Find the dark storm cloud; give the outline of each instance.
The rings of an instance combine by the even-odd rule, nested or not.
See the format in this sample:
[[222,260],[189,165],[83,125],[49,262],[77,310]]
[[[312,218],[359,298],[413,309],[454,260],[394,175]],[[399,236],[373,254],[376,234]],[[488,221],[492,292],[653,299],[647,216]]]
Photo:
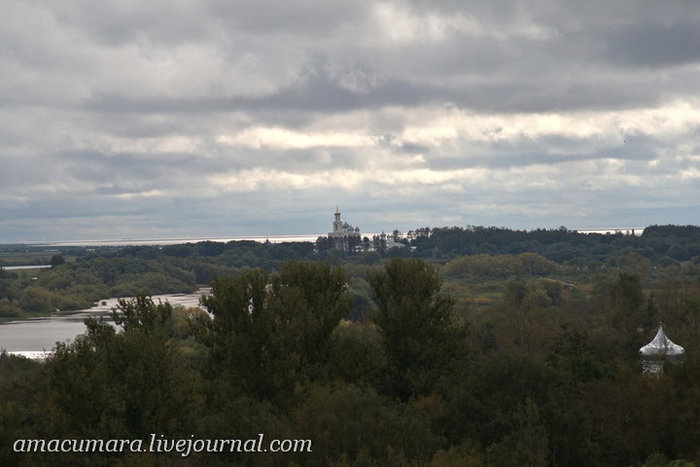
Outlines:
[[613,32],[607,39],[609,59],[612,63],[624,66],[647,67],[654,68],[685,65],[700,62],[700,21],[686,22],[668,24],[634,25],[623,30]]
[[85,107],[91,111],[130,113],[184,113],[191,114],[217,112],[248,112],[291,111],[334,112],[370,108],[378,108],[389,105],[412,106],[440,101],[446,101],[450,94],[431,86],[416,86],[407,82],[397,81],[387,82],[367,93],[357,93],[343,88],[323,75],[316,75],[303,80],[293,86],[282,88],[270,95],[258,97],[236,97],[214,96],[187,98],[133,98],[122,95],[97,95],[85,102]]
[[121,2],[104,2],[78,1],[62,3],[54,8],[56,18],[76,29],[86,31],[95,39],[111,45],[130,43],[144,36],[159,43],[172,44],[204,39],[222,33],[232,36],[247,33],[254,35],[287,34],[319,36],[330,34],[338,27],[356,20],[362,20],[367,2],[337,3],[314,1],[281,2],[272,5],[257,1],[213,1],[203,2],[196,0],[175,2],[171,1],[154,0],[129,4]]
[[75,177],[82,180],[100,181],[117,180],[128,180],[138,182],[167,180],[172,173],[181,173],[191,168],[198,158],[188,154],[180,154],[164,153],[155,157],[149,154],[119,153],[108,154],[92,151],[54,155],[65,161],[66,172]]
[[[390,80],[366,92],[359,93],[346,89],[324,76],[315,76],[289,87],[282,88],[270,95],[255,97],[237,97],[217,96],[186,98],[171,97],[155,98],[133,98],[122,95],[96,95],[85,102],[85,109],[109,113],[174,113],[193,114],[231,112],[250,112],[260,116],[268,115],[271,122],[280,119],[292,112],[310,112],[331,113],[364,109],[377,109],[387,106],[414,106],[437,104],[452,104],[463,108],[491,112],[542,112],[547,111],[635,107],[655,103],[660,97],[649,93],[647,87],[639,83],[630,83],[626,86],[605,81],[572,83],[551,83],[547,81],[532,83],[522,83],[516,88],[511,84],[497,84],[483,83],[437,87],[431,84],[417,84],[405,81]],[[278,112],[283,114],[276,116],[271,113]]]
[[[579,56],[576,50],[582,46],[574,44],[593,40],[576,36],[542,41],[503,41],[466,38],[454,38],[446,44],[421,46],[394,52],[392,56],[371,49],[364,52],[365,63],[358,65],[379,78],[377,83],[371,83],[359,91],[342,86],[343,73],[331,76],[328,69],[333,59],[323,51],[317,52],[315,58],[305,60],[293,82],[281,84],[279,88],[263,95],[253,96],[223,94],[138,97],[122,93],[96,92],[82,104],[90,111],[126,113],[169,113],[252,112],[259,116],[266,114],[275,119],[273,112],[281,112],[280,118],[288,118],[294,112],[315,112],[328,113],[393,106],[413,106],[450,103],[466,109],[496,112],[535,112],[584,109],[627,108],[653,104],[679,86],[686,87],[687,83],[661,87],[657,76],[629,71],[629,65],[646,66],[650,63],[679,63],[680,53],[663,54],[663,47],[647,50],[641,45],[635,49],[615,42],[616,37],[608,40],[609,49],[601,51],[598,57]],[[585,64],[593,57],[607,65],[599,70]],[[609,66],[622,66],[624,70],[612,75],[606,71]],[[395,62],[391,71],[371,62]],[[627,38],[641,34],[621,30],[620,35]],[[640,62],[642,53],[647,58]]]

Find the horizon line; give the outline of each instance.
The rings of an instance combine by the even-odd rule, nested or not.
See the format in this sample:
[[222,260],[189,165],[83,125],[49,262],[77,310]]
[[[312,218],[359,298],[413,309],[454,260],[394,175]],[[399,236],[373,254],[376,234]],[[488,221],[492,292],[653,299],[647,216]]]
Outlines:
[[[327,233],[307,233],[305,234],[273,234],[265,235],[191,236],[137,237],[106,238],[100,239],[39,240],[2,243],[6,245],[24,245],[37,247],[98,246],[148,246],[181,244],[206,241],[222,242],[237,241],[252,241],[278,243],[289,241],[301,242],[305,241],[314,242],[318,237],[327,235]],[[574,229],[566,228],[567,231],[585,234],[594,234],[619,233],[640,236],[647,227],[619,227]],[[532,232],[543,228],[519,229],[513,229],[504,226],[496,228],[511,230],[523,230],[527,232]],[[379,235],[379,232],[366,232],[363,236]],[[467,229],[482,226],[466,225]],[[403,235],[417,229],[412,229],[402,233]],[[558,230],[556,228],[544,229],[547,230]],[[443,228],[448,226],[430,228]]]

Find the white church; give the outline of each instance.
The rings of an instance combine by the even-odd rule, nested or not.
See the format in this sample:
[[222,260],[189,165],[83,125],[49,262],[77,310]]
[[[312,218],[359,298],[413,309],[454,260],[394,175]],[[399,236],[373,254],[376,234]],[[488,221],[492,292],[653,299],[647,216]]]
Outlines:
[[336,206],[335,217],[333,224],[333,231],[327,235],[331,238],[358,237],[360,237],[360,231],[359,227],[354,227],[345,222],[341,221],[341,214],[339,210],[338,206]]
[[[366,237],[361,237],[360,227],[354,227],[346,222],[342,222],[340,210],[336,205],[335,216],[332,226],[332,231],[328,233],[327,239],[331,243],[324,248],[333,248],[348,252],[358,253],[372,251],[385,251],[392,248],[408,248],[408,243],[399,241],[398,237],[393,235],[387,235],[384,231],[379,235],[373,235],[371,240]],[[317,245],[321,242],[326,240],[326,237],[320,237],[317,241]]]
[[334,248],[340,249],[344,251],[353,251],[358,248],[358,247],[361,242],[361,235],[359,227],[355,227],[341,220],[341,214],[337,205],[336,210],[334,214],[335,218],[333,222],[333,230],[328,233],[328,238],[332,243]]

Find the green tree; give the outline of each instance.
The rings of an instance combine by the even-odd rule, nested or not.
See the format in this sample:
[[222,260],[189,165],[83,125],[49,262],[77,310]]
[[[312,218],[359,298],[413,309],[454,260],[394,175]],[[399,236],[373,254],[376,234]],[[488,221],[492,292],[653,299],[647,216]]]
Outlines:
[[394,258],[380,268],[368,271],[368,281],[372,287],[377,309],[372,319],[380,329],[390,368],[388,386],[388,392],[403,398],[429,393],[439,377],[447,371],[453,363],[465,354],[465,328],[457,322],[454,308],[455,300],[441,292],[442,282],[436,270],[423,260]]
[[19,302],[21,308],[25,311],[32,313],[41,313],[45,314],[54,311],[54,307],[52,303],[52,297],[50,292],[38,286],[30,286],[25,288],[20,297]]
[[429,410],[420,402],[406,404],[380,396],[373,388],[338,382],[331,385],[317,382],[308,385],[303,402],[293,409],[291,415],[296,431],[307,434],[314,443],[314,453],[303,459],[305,465],[423,465],[442,444],[440,437],[432,432]]
[[215,318],[211,321],[203,320],[199,332],[200,340],[211,349],[212,367],[215,373],[224,372],[246,393],[264,399],[282,402],[292,394],[296,382],[321,377],[326,370],[326,363],[329,357],[331,333],[350,309],[344,272],[339,268],[332,268],[326,263],[291,261],[283,264],[279,274],[269,274],[261,270],[251,270],[236,278],[221,278],[213,282],[213,295],[204,302]]
[[609,296],[610,317],[612,321],[612,325],[615,329],[624,333],[628,339],[635,335],[638,328],[645,328],[651,325],[645,317],[643,311],[644,298],[642,290],[640,278],[638,275],[625,272],[622,272],[611,288]]
[[263,398],[273,397],[279,385],[286,383],[279,374],[274,382],[270,374],[274,372],[274,367],[294,356],[281,354],[272,334],[273,320],[266,303],[266,290],[269,274],[259,269],[252,269],[237,277],[219,277],[212,282],[212,294],[204,299],[204,304],[208,311],[213,315],[213,319],[199,319],[196,334],[199,341],[210,349],[210,378],[225,377],[229,389],[246,390]]
[[188,370],[176,347],[169,340],[163,324],[172,311],[170,304],[155,304],[150,297],[141,295],[131,300],[122,300],[114,314],[118,330],[108,322],[91,318],[86,320],[87,332],[79,336],[70,344],[58,344],[53,355],[47,363],[52,399],[51,424],[56,436],[78,436],[103,438],[118,437],[144,437],[151,432],[167,434],[188,434],[196,414],[196,374]]
[[121,326],[125,332],[139,332],[149,334],[162,330],[158,325],[162,325],[169,318],[172,313],[172,306],[168,303],[160,303],[156,305],[150,297],[142,293],[131,299],[119,299],[117,308],[113,310],[112,316],[117,326]]
[[63,256],[59,254],[56,254],[52,256],[50,263],[51,267],[54,268],[59,266],[65,263],[65,260]]
[[280,274],[273,279],[271,291],[278,314],[289,318],[290,322],[301,326],[298,342],[293,345],[302,350],[302,364],[315,367],[315,372],[328,360],[329,341],[331,334],[342,318],[350,312],[349,296],[345,274],[342,268],[332,268],[327,263],[294,261],[289,261],[282,264]]
[[546,429],[540,418],[537,405],[534,401],[527,399],[524,406],[520,406],[513,416],[513,430],[499,442],[488,448],[488,464],[496,466],[508,465],[529,466],[544,466],[551,465],[548,461],[548,442]]

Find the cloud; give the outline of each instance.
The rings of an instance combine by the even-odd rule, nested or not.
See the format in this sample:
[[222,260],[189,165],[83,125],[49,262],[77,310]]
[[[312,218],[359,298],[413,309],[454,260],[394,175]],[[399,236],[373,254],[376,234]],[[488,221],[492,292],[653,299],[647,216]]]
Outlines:
[[345,4],[309,1],[268,5],[257,2],[203,2],[188,0],[126,3],[114,1],[26,2],[7,0],[0,5],[0,241],[123,235],[217,235],[326,232],[329,213],[339,203],[351,222],[367,231],[449,223],[542,227],[565,225],[575,228],[697,222],[697,183],[700,172],[698,94],[700,90],[700,5],[630,1],[579,3],[565,2],[353,2]]

